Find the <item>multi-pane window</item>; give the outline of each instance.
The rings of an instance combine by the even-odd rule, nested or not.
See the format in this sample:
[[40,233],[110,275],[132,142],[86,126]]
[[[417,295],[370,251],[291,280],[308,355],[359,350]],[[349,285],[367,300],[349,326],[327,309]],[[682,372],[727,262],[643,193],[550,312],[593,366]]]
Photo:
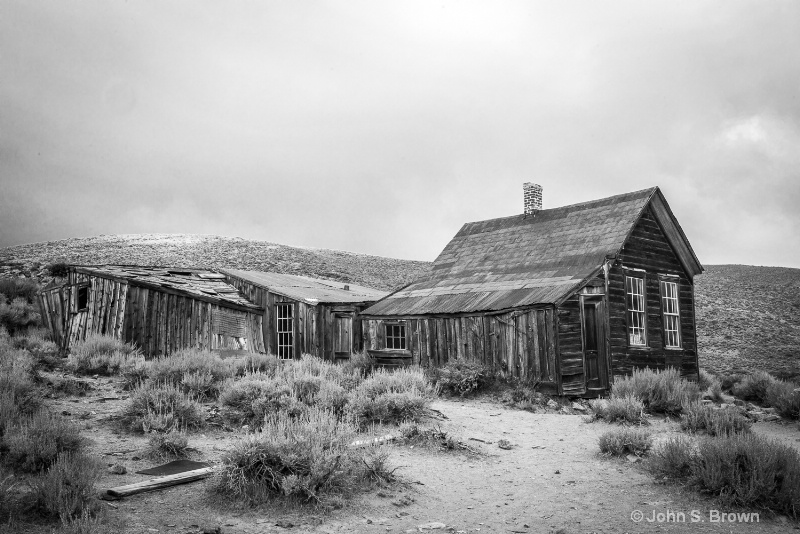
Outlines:
[[390,323],[385,325],[386,331],[386,349],[393,349],[406,350],[406,339],[405,324],[401,323]]
[[279,304],[276,306],[277,338],[277,347],[278,357],[282,359],[289,359],[293,358],[294,341],[293,337],[294,329],[293,305],[290,303],[288,304]]
[[680,348],[681,344],[680,333],[679,299],[677,282],[661,281],[661,291],[662,311],[664,322],[664,346],[667,348]]
[[636,346],[647,346],[646,327],[646,304],[644,280],[643,278],[631,276],[626,276],[626,293],[629,345]]

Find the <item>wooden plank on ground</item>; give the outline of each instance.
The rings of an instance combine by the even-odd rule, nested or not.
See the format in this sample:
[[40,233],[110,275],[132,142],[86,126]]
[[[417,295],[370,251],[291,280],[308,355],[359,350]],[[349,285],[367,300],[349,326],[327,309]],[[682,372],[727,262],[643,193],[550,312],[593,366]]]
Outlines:
[[172,486],[191,482],[203,479],[209,476],[213,471],[212,466],[199,469],[193,470],[166,476],[153,478],[148,480],[132,484],[110,488],[102,493],[102,497],[106,499],[120,499],[124,497],[140,493],[152,491]]

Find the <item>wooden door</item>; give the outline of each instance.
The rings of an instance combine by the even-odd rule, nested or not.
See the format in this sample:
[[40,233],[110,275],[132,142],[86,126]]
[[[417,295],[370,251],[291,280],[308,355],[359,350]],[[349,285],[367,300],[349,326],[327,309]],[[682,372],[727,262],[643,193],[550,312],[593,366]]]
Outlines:
[[605,345],[605,307],[602,299],[584,297],[582,309],[583,322],[584,364],[586,387],[586,392],[599,392],[607,388],[607,381]]
[[334,319],[334,355],[336,359],[342,358],[344,359],[349,358],[352,352],[353,343],[352,339],[353,325],[353,315],[336,315]]

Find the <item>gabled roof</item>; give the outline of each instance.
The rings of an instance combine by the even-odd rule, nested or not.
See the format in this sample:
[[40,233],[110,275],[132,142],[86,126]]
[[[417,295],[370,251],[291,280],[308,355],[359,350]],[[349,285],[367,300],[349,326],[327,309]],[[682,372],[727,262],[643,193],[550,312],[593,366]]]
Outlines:
[[352,284],[300,276],[258,271],[253,271],[230,269],[225,269],[221,272],[248,282],[274,293],[313,305],[320,303],[344,303],[373,302],[386,296],[388,292]]
[[200,269],[139,266],[102,265],[98,266],[72,266],[76,272],[127,281],[132,285],[136,285],[157,290],[162,289],[175,293],[225,306],[230,306],[258,310],[262,309],[249,301],[234,287],[227,283],[224,275],[214,271]]
[[437,258],[429,274],[392,294],[364,311],[364,315],[408,315],[460,313],[501,310],[539,304],[557,304],[575,291],[589,278],[596,274],[607,258],[617,255],[643,213],[649,204],[690,277],[701,272],[702,268],[659,189],[655,187],[648,189],[588,202],[558,208],[541,210],[532,215],[520,215],[465,224]]

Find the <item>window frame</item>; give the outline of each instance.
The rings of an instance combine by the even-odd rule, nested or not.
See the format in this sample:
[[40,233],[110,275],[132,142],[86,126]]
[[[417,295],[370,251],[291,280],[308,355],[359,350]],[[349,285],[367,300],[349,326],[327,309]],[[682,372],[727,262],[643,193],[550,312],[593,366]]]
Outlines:
[[[407,330],[405,321],[393,321],[384,323],[384,345],[386,350],[394,350],[407,351]],[[390,335],[390,329],[398,328],[399,330],[397,335]],[[392,345],[400,344],[402,346],[390,346],[390,339],[393,340]]]
[[[295,305],[291,302],[275,303],[276,347],[276,354],[279,359],[294,359],[295,351]],[[281,321],[288,321],[288,329],[282,329],[282,325]],[[289,316],[282,316],[281,310],[289,310]],[[288,342],[281,342],[287,338],[281,336],[288,336]],[[287,325],[283,323],[284,328]]]
[[[78,313],[89,309],[90,291],[90,283],[86,282],[83,282],[76,285],[75,302],[75,308],[74,313]],[[81,293],[85,291],[85,305],[81,307]]]
[[[637,271],[626,271],[624,274],[625,277],[624,284],[626,319],[626,335],[628,347],[643,349],[649,347],[649,339],[647,311],[647,279],[645,271],[635,270]],[[641,283],[641,294],[635,293],[629,293],[628,279],[637,281]],[[638,296],[637,300],[644,304],[642,310],[632,309],[629,304],[633,302],[628,295]],[[637,329],[641,331],[642,343],[632,343],[632,330]],[[634,325],[633,317],[633,313],[640,314],[641,322],[639,325]]]
[[[677,278],[663,276],[659,278],[660,305],[662,316],[662,326],[663,330],[662,341],[664,349],[671,350],[680,350],[683,348],[682,341],[680,303],[680,280]],[[666,299],[673,300],[673,297],[666,295],[665,289],[668,284],[674,285],[674,297],[675,313],[666,311]],[[677,340],[677,344],[673,345],[668,344],[668,332],[674,331]],[[668,318],[674,317],[676,322],[676,329],[672,330],[668,329]]]

